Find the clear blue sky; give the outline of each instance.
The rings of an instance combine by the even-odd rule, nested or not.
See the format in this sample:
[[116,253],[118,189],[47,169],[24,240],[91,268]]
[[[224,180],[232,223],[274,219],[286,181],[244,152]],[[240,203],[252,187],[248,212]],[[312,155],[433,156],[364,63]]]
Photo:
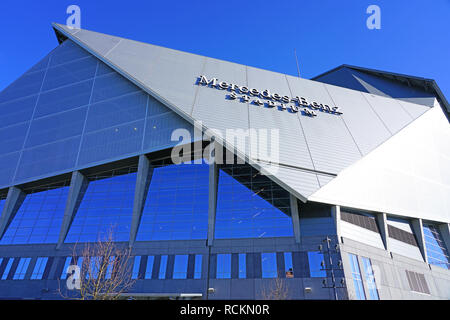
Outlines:
[[[450,0],[313,0],[293,0],[253,1],[249,0],[201,1],[197,0],[175,1],[134,0],[120,1],[91,0],[55,1],[42,0],[38,1],[2,0],[0,10],[0,35],[1,39],[0,60],[0,90],[13,81],[57,45],[50,22],[65,23],[67,18],[66,9],[69,4],[78,4],[82,12],[82,28],[124,37],[216,58],[289,74],[297,75],[293,48],[297,49],[302,77],[310,78],[344,63],[435,79],[446,96],[450,101]],[[381,30],[370,30],[365,26],[368,15],[365,8],[376,3],[381,9]]]

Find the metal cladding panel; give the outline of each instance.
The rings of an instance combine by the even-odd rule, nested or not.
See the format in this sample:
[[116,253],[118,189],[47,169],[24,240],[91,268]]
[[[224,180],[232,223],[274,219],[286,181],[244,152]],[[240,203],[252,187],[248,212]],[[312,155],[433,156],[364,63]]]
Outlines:
[[[121,38],[113,36],[106,36],[100,33],[88,31],[81,29],[73,29],[71,34],[77,37],[82,37],[84,42],[89,45],[93,45],[95,44],[97,52],[103,55],[105,55],[121,41]],[[70,28],[66,27],[65,26],[65,30],[70,32]]]
[[344,115],[341,115],[344,120],[361,152],[365,155],[390,137],[390,133],[364,97],[361,92],[325,84],[326,87],[336,105],[341,106],[344,111]]
[[[268,161],[276,162],[302,168],[313,170],[315,169],[299,119],[295,114],[287,110],[281,112],[277,107],[269,108],[264,105],[260,106],[252,103],[248,105],[249,111],[249,116],[250,128],[257,130],[252,137],[252,158]],[[272,90],[273,93],[277,93],[281,96],[292,97],[285,75],[259,69],[247,67],[248,79],[248,85],[250,89],[255,88],[260,91],[267,89]],[[275,145],[262,143],[258,143],[258,140],[263,139],[262,130],[276,130],[279,135],[279,144]],[[262,146],[255,150],[255,145]],[[273,157],[278,154],[279,160]]]
[[[380,118],[391,134],[394,134],[410,123],[413,118],[406,112],[402,105],[398,103],[398,101],[391,99],[371,94],[362,93],[362,94]],[[428,108],[424,106],[424,110],[428,110]]]
[[448,223],[450,219],[450,203],[449,199],[450,187],[450,130],[447,119],[440,107],[434,107],[399,132],[365,157],[343,171],[332,181],[312,196],[310,200],[319,201],[370,210]]
[[[403,106],[406,112],[412,116],[415,120],[417,118],[424,113],[429,110],[429,107],[425,107],[419,104],[414,103],[401,100],[397,100],[399,104]],[[434,103],[437,104],[436,99],[434,99]]]
[[343,237],[367,244],[377,248],[384,249],[384,245],[382,240],[380,234],[352,224],[345,221],[341,221],[340,226],[341,234]]
[[[299,167],[329,173],[331,177],[350,165],[388,139],[391,134],[378,115],[360,92],[309,80],[296,80],[281,74],[226,62],[134,41],[123,39],[104,55],[101,43],[97,49],[97,44],[86,38],[86,33],[78,33],[74,36],[66,32],[66,26],[54,25],[57,29],[143,89],[191,123],[201,121],[206,129],[220,129],[223,134],[223,129],[274,128],[279,130],[280,136],[279,162],[283,168],[289,168],[291,176],[289,180],[293,190],[305,189],[309,195],[311,184],[301,187],[302,179]],[[316,118],[309,119],[301,112],[294,114],[288,112],[227,99],[229,92],[209,86],[198,85],[199,75],[204,75],[209,79],[215,77],[222,81],[260,90],[267,89],[280,95],[296,96],[300,85],[304,96],[316,99],[318,103],[326,103],[340,107],[343,114],[339,116],[320,112]],[[255,158],[255,151],[245,148],[240,155],[250,159]],[[311,174],[324,184],[330,179],[320,179],[313,173]],[[237,143],[231,143],[231,147],[236,147]],[[274,180],[282,180],[275,176]],[[317,181],[316,188],[320,187]],[[396,127],[396,123],[391,126]]]
[[261,172],[266,175],[273,180],[286,189],[291,192],[299,198],[304,200],[320,188],[320,187],[316,173],[303,171],[298,169],[281,166],[271,165],[264,162],[258,161],[253,161],[261,168]]
[[[308,117],[298,114],[308,145],[311,156],[316,170],[337,174],[344,168],[361,158],[361,154],[341,116],[320,112],[317,117]],[[332,107],[336,106],[322,83],[286,76],[293,96],[303,96],[309,101],[319,101]]]
[[[226,129],[238,129],[247,130],[249,127],[248,112],[247,104],[235,100],[227,99],[229,92],[218,88],[212,88],[204,86],[199,86],[196,101],[192,113],[192,117],[201,121],[204,126],[214,131],[215,135],[220,137],[226,139]],[[203,74],[209,79],[219,74],[221,75],[221,80],[225,80],[237,84],[246,85],[246,67],[241,65],[227,62],[225,63],[215,59],[207,58],[204,68]],[[235,143],[245,143],[245,137],[240,136]],[[248,150],[241,150],[241,152],[248,152]]]

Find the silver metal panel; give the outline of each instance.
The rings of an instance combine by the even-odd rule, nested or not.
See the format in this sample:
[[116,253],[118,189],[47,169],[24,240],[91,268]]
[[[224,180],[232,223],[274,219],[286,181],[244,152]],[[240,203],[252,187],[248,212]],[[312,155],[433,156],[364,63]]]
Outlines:
[[[330,114],[323,112],[318,112],[318,117],[308,117],[299,113],[298,117],[300,120],[316,170],[333,173],[337,173],[357,160],[361,158],[361,154],[341,116]],[[311,102],[316,101],[334,107],[335,105],[323,84],[318,82],[287,76],[288,82],[293,96],[299,96],[304,97]]]
[[[362,93],[362,94],[369,103],[380,118],[391,134],[394,134],[411,122],[412,118],[398,102],[390,98],[387,98],[372,94]],[[426,108],[424,106],[424,111]]]
[[450,219],[450,143],[450,128],[441,108],[434,107],[410,124],[387,141],[362,159],[341,172],[336,178],[309,198],[312,200],[392,214],[448,223]]
[[414,259],[419,261],[423,261],[423,258],[419,248],[415,246],[410,245],[392,238],[390,238],[390,250],[394,253]]
[[343,109],[344,114],[342,116],[354,139],[362,153],[365,155],[390,137],[390,133],[368,103],[364,98],[361,92],[344,88],[338,87],[332,85],[324,84],[332,97],[335,104]]
[[[313,170],[315,169],[301,125],[297,116],[287,110],[281,111],[277,107],[269,108],[265,105],[261,106],[249,104],[249,115],[250,127],[257,130],[265,129],[270,130],[277,130],[279,133],[279,146],[267,146],[268,150],[258,151],[252,149],[252,158],[271,161],[268,157],[274,152],[269,148],[278,147],[279,158],[278,162],[280,163]],[[285,75],[249,67],[247,69],[249,88],[255,88],[259,90],[271,89],[273,93],[277,93],[281,96],[286,96],[291,97],[291,93]],[[252,140],[256,142],[259,137],[253,136]]]
[[[408,113],[415,119],[422,115],[424,113],[430,109],[428,108],[418,104],[409,102],[404,99],[397,99],[396,101],[401,105],[402,105],[407,113]],[[436,101],[435,98],[434,101]]]
[[351,239],[377,248],[384,249],[384,245],[382,240],[380,234],[360,227],[342,220],[340,223],[341,234],[343,237]]
[[121,38],[96,32],[79,29],[71,29],[63,25],[58,25],[66,31],[72,34],[72,36],[81,40],[82,38],[83,43],[89,46],[95,46],[97,52],[102,55],[105,55],[121,41]]

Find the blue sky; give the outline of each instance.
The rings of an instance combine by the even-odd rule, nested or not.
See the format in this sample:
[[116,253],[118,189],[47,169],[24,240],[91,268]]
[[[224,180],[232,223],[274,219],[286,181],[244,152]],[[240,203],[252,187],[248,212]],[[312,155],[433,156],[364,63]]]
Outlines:
[[[50,24],[54,22],[65,23],[67,18],[66,9],[71,3],[80,6],[82,15],[82,28],[124,37],[216,58],[289,74],[296,75],[297,71],[293,48],[297,49],[302,77],[310,78],[344,63],[435,79],[447,98],[450,99],[450,45],[449,40],[450,0],[421,1],[417,0],[320,0],[234,1],[201,1],[197,0],[181,1],[140,1],[134,0],[120,1],[90,0],[54,1],[42,0],[38,1],[2,0],[0,15],[0,34],[2,41],[0,52],[0,90],[9,84],[56,46],[57,42]],[[367,15],[366,10],[370,4],[377,4],[381,10],[381,30],[369,30],[366,26]]]

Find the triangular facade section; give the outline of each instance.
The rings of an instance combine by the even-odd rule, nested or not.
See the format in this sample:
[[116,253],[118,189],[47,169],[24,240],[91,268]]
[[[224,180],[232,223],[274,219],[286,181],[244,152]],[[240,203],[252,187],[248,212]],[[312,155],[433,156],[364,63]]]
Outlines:
[[67,39],[16,81],[0,93],[0,136],[3,146],[0,152],[0,189],[15,185],[77,170],[99,164],[118,160],[145,153],[171,148],[180,141],[171,141],[171,133],[177,129],[186,129],[193,138],[193,127],[178,115],[69,39]]
[[[64,25],[54,24],[56,32],[71,39],[192,124],[196,121],[202,122],[203,128],[213,130],[218,141],[225,144],[257,169],[263,166],[275,169],[278,173],[269,177],[303,200],[329,182],[345,168],[356,162],[415,119],[405,111],[403,104],[396,100],[372,95],[362,92],[228,62],[139,42],[85,30],[70,29]],[[321,111],[317,117],[308,117],[304,113],[268,106],[264,100],[262,105],[253,102],[230,98],[229,91],[198,84],[201,75],[231,84],[262,90],[266,89],[281,96],[293,97],[302,96],[310,102],[316,102],[330,108],[339,107],[342,115]],[[261,130],[277,130],[279,137],[278,144],[267,147],[263,156],[254,149]],[[226,131],[231,129],[256,130],[249,134],[251,143],[242,146],[239,140],[226,135]],[[424,112],[430,108],[426,106],[418,106]],[[279,152],[272,152],[274,147]]]
[[310,200],[392,214],[448,223],[450,222],[450,170],[450,128],[444,112],[439,106],[435,106],[397,134],[362,159],[340,173],[339,176],[311,196]]

